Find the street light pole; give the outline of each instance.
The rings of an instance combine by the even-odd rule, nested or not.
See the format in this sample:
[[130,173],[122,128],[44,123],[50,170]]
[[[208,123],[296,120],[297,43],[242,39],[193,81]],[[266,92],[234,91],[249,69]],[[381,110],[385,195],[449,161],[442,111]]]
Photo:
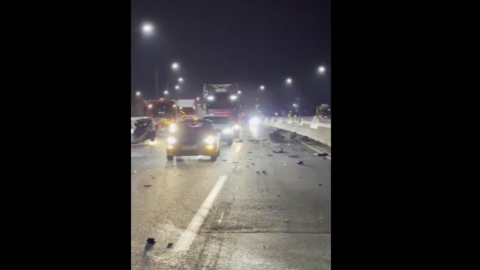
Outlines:
[[157,68],[155,75],[155,99],[159,98],[158,97],[158,70]]

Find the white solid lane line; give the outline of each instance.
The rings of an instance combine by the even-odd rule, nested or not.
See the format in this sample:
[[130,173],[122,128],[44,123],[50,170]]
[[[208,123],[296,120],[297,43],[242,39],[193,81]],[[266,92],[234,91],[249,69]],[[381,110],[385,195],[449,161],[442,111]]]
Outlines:
[[220,177],[210,193],[201,206],[191,221],[187,228],[182,234],[175,248],[175,252],[182,251],[188,251],[191,245],[196,237],[198,231],[208,215],[209,211],[211,208],[219,192],[223,186],[225,181],[227,180],[227,176],[224,175]]

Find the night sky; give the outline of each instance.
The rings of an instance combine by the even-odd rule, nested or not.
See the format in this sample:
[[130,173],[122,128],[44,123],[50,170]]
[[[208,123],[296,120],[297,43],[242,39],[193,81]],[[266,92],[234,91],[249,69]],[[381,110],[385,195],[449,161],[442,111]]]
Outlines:
[[[330,103],[331,59],[331,0],[299,1],[282,0],[270,1],[239,1],[235,0],[221,1],[166,0],[156,1],[132,0],[131,21],[132,32],[131,41],[131,84],[132,92],[141,91],[144,98],[153,98],[155,94],[155,70],[158,69],[158,92],[162,97],[168,79],[170,82],[169,89],[171,93],[178,77],[184,77],[184,82],[179,84],[181,88],[176,94],[175,98],[194,98],[202,95],[203,83],[238,83],[242,92],[242,98],[245,105],[250,105],[255,98],[259,98],[265,111],[284,109],[292,109],[292,105],[298,97],[302,108],[313,112],[313,107],[325,103]],[[143,36],[141,28],[146,21],[156,26],[154,36]],[[181,69],[175,72],[171,68],[172,62],[178,62]],[[322,76],[317,70],[322,64],[328,70]],[[294,84],[287,86],[285,81],[288,77],[292,78]],[[266,87],[264,93],[259,90],[260,84]]]

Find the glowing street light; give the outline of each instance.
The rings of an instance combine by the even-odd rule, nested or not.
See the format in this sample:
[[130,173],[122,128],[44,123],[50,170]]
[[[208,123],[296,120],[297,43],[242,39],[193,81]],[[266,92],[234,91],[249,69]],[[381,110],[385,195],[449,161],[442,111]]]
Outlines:
[[324,66],[320,66],[318,69],[318,72],[321,74],[325,73],[326,69]]
[[262,84],[260,87],[261,90],[264,90],[265,88]]
[[198,98],[197,96],[196,100],[200,100],[199,96]]
[[237,93],[240,95],[242,92],[239,90]]
[[144,23],[142,27],[142,31],[143,33],[149,35],[147,34],[152,34],[154,29],[153,25],[149,23]]
[[287,78],[286,81],[287,84],[291,84],[292,83],[292,79],[291,78]]
[[175,62],[175,63],[172,64],[172,69],[177,70],[178,70],[179,66],[179,64]]
[[298,107],[298,105],[297,104],[293,104],[293,107]]
[[168,90],[165,90],[164,93],[164,95],[168,95]]
[[179,90],[177,89],[181,88],[177,85],[175,87],[175,89]]
[[183,78],[180,77],[178,80],[179,82],[183,82]]
[[136,94],[136,96],[140,96],[141,95],[140,91],[137,91]]

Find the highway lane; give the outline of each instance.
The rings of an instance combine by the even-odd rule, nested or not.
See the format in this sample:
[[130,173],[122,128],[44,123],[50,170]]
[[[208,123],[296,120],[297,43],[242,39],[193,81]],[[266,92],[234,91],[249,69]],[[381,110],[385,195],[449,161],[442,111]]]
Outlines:
[[[243,133],[243,143],[234,143],[231,147],[223,146],[221,155],[216,162],[211,162],[206,158],[188,157],[167,162],[165,155],[165,141],[160,138],[153,146],[149,143],[132,147],[132,183],[132,269],[330,269],[330,161],[313,155],[314,151],[297,141],[281,144],[263,142],[257,143],[247,142],[249,138],[268,139],[268,128],[260,127]],[[200,221],[198,234],[186,230],[196,227],[195,220]],[[158,242],[152,246],[144,244],[150,236]],[[271,152],[281,146],[287,153],[278,154]],[[213,190],[219,192],[209,204],[208,199]],[[296,164],[300,160],[304,161],[303,165]],[[299,157],[287,157],[294,153]],[[174,244],[171,248],[167,248],[168,243]]]

